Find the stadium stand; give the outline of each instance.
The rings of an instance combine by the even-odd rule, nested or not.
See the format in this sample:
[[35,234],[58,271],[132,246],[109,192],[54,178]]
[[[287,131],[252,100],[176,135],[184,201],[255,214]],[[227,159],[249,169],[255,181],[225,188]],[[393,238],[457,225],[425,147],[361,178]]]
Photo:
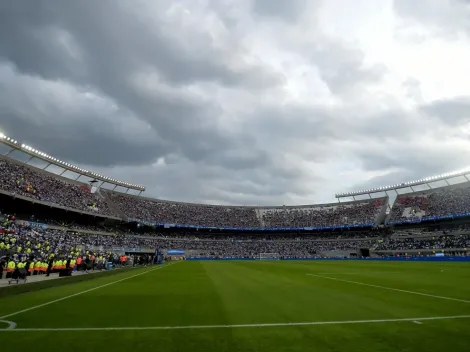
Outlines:
[[381,243],[377,246],[376,250],[396,250],[401,251],[421,249],[426,250],[440,250],[444,249],[453,250],[470,248],[470,235],[457,235],[453,236],[445,235],[429,238],[391,238]]
[[[92,194],[89,185],[81,183],[75,183],[29,165],[25,165],[15,161],[4,158],[0,162],[0,190],[7,192],[15,196],[19,195],[48,203],[79,210],[108,216],[121,217],[121,213],[130,218],[155,222],[161,224],[170,224],[226,228],[278,228],[323,227],[366,225],[371,226],[376,224],[378,216],[386,203],[386,198],[339,205],[333,204],[292,207],[259,207],[225,206],[182,203],[156,200],[105,191],[98,191]],[[112,211],[117,208],[121,211]]]
[[266,227],[316,227],[337,226],[370,224],[376,224],[378,216],[383,209],[387,199],[381,198],[370,201],[362,201],[341,205],[335,204],[300,207],[292,207],[274,208],[263,209],[263,222]]
[[246,207],[237,207],[217,206],[161,201],[116,194],[111,194],[110,199],[129,217],[144,220],[148,220],[163,224],[175,224],[214,227],[229,227],[238,228],[261,227],[255,209]]
[[64,179],[59,179],[58,176],[21,163],[4,158],[0,160],[0,189],[13,195],[20,195],[37,200],[83,211],[94,212],[101,214],[113,216],[116,215],[110,209],[105,200],[99,197],[99,194],[92,194],[88,185],[82,184],[74,184]]
[[110,194],[110,198],[121,211],[131,218],[153,221],[160,224],[171,224],[226,228],[292,228],[315,227],[327,227],[361,225],[375,225],[379,214],[383,211],[388,198],[383,198],[340,205],[336,204],[280,207],[237,207],[205,205],[152,200],[140,197],[135,197],[117,194]]
[[407,194],[398,196],[393,206],[390,219],[391,223],[408,222],[417,221],[431,218],[468,216],[470,212],[470,185],[467,183],[462,185],[442,187],[437,189]]

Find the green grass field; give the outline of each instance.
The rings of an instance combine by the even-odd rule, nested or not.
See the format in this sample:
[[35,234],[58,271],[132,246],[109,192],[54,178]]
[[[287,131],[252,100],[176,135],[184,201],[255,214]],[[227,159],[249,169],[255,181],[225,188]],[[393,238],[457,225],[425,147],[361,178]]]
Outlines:
[[[428,351],[470,352],[470,264],[444,263],[293,261],[240,261],[236,262],[186,261],[157,267],[143,268],[85,282],[0,299],[0,351],[124,351],[238,351],[242,352],[287,351]],[[8,322],[16,323],[16,329],[6,330]]]

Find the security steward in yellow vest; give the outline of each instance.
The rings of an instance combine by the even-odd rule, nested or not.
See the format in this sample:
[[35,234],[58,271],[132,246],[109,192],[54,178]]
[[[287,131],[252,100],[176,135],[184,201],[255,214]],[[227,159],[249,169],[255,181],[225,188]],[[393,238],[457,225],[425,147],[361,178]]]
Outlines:
[[12,273],[14,272],[16,268],[16,264],[15,261],[11,260],[10,260],[7,265],[7,271],[6,278],[10,278],[12,277]]

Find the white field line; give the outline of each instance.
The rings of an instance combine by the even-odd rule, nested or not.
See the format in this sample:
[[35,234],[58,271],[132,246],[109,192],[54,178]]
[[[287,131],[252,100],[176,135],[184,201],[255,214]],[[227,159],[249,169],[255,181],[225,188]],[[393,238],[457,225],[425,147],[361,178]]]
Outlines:
[[419,292],[400,289],[393,288],[384,286],[370,284],[342,279],[319,275],[313,274],[307,274],[307,275],[325,279],[333,280],[343,282],[359,285],[377,288],[393,291],[411,294],[429,297],[440,299],[455,301],[465,303],[470,303],[470,300],[459,299],[450,297],[428,294]]
[[5,329],[13,329],[18,325],[14,322],[5,320],[0,320],[0,323],[7,324],[8,324],[8,327]]
[[0,317],[0,321],[16,315],[30,311],[58,302],[77,296],[96,290],[130,279],[136,277],[146,274],[150,272],[162,269],[172,265],[177,262],[174,262],[169,264],[161,266],[130,276],[102,285],[83,291],[64,297],[54,300],[38,305],[28,308],[12,313]]
[[[392,274],[396,273],[398,274],[403,272],[328,272],[320,273],[314,272],[316,273],[312,273],[312,274],[317,275],[355,275],[374,274],[374,275],[381,274]],[[311,274],[307,274],[307,275],[311,275]]]
[[470,315],[462,315],[458,316],[425,317],[417,318],[387,319],[361,320],[333,321],[302,322],[282,323],[248,324],[222,325],[204,325],[182,326],[164,326],[142,327],[92,327],[62,328],[28,328],[6,329],[0,330],[0,332],[46,332],[75,331],[79,332],[86,331],[128,331],[171,330],[209,329],[251,328],[276,327],[305,326],[325,325],[370,324],[378,323],[401,322],[414,322],[431,321],[457,319],[466,319],[470,318]]

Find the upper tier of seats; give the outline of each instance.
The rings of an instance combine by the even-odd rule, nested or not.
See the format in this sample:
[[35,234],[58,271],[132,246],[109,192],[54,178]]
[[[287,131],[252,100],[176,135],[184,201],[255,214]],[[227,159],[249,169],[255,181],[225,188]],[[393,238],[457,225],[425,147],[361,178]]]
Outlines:
[[393,222],[412,221],[436,217],[456,216],[463,215],[470,213],[470,184],[460,184],[462,185],[444,187],[421,192],[417,192],[398,196],[392,209],[390,220]]
[[113,193],[109,197],[120,210],[131,218],[153,221],[157,223],[232,228],[293,228],[339,226],[367,224],[375,224],[377,218],[386,202],[386,198],[343,204],[312,205],[292,207],[257,207],[223,206],[170,202],[129,196]]
[[[337,203],[320,205],[264,207],[225,206],[183,203],[152,199],[103,190],[92,193],[88,185],[63,178],[59,176],[3,157],[0,161],[0,190],[15,195],[19,195],[78,210],[91,212],[105,216],[124,217],[161,224],[225,228],[315,228],[363,225],[374,225],[378,223],[388,201],[387,197],[344,203]],[[414,221],[431,217],[449,216],[470,213],[470,184],[465,184],[398,196],[390,214],[390,222]]]
[[8,159],[0,159],[0,189],[13,194],[18,195],[83,211],[95,212],[101,214],[111,216],[116,216],[107,203],[99,194],[92,194],[88,186],[84,184],[72,183],[59,178],[55,175],[21,163],[11,161]]

